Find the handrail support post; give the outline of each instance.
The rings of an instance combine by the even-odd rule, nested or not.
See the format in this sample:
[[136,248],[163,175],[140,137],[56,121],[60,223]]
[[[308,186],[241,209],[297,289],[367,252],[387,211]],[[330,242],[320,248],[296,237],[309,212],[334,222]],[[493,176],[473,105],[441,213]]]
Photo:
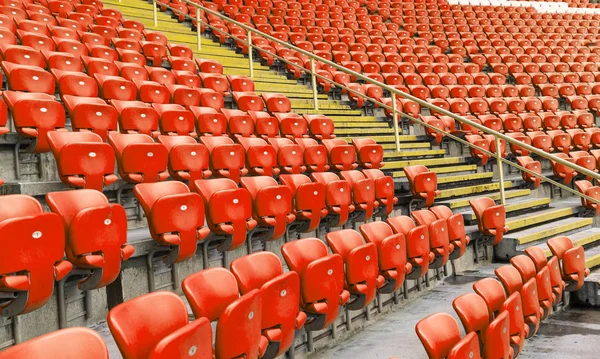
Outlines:
[[247,33],[248,50],[249,68],[249,76],[252,80],[254,78],[253,59],[253,53],[252,38],[252,34],[250,30],[248,30]]
[[310,60],[311,81],[313,96],[314,106],[314,110],[317,111],[319,110],[318,97],[317,85],[316,78],[316,74],[314,58],[311,57]]
[[396,96],[393,92],[392,95],[391,99],[392,113],[392,120],[394,128],[394,137],[396,149],[397,152],[401,151],[400,150],[400,139],[398,122],[397,111],[397,101]]
[[154,27],[158,27],[158,23],[157,6],[157,1],[155,0],[153,0],[153,15]]
[[501,144],[499,136],[495,136],[495,140],[496,156],[498,170],[499,180],[500,199],[502,205],[505,205],[505,195],[504,180],[503,167],[503,163],[501,155],[502,150],[501,149]]
[[197,50],[200,51],[201,49],[201,20],[200,22],[201,11],[199,7],[197,7],[196,10],[196,17],[197,37]]

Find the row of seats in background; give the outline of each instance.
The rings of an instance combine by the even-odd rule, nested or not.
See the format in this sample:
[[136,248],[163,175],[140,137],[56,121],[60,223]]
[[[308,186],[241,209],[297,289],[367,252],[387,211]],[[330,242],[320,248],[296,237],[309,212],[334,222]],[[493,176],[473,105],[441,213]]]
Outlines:
[[[217,358],[227,358],[239,356],[273,358],[289,350],[293,343],[295,332],[303,327],[309,332],[323,329],[333,324],[344,307],[348,311],[364,310],[371,311],[370,305],[374,302],[381,306],[379,294],[399,294],[407,279],[418,279],[426,276],[429,268],[442,268],[449,259],[457,259],[463,254],[469,241],[465,233],[460,214],[452,215],[446,207],[437,206],[430,211],[424,210],[413,212],[415,222],[407,216],[391,217],[385,222],[371,222],[360,225],[360,232],[348,229],[327,233],[326,238],[332,255],[323,241],[317,238],[300,239],[282,245],[282,254],[290,271],[285,273],[278,257],[270,252],[253,253],[234,260],[231,264],[231,272],[223,268],[210,268],[191,275],[183,281],[183,290],[197,320],[188,323],[187,307],[177,295],[165,292],[156,292],[132,299],[112,309],[108,317],[109,327],[124,358],[133,358],[202,353],[200,357],[213,357],[210,322],[217,321],[214,351]],[[52,343],[60,343],[63,337],[82,335],[102,359],[103,343],[83,329],[66,329],[21,344],[0,353],[0,358],[33,353]],[[50,193],[48,199],[52,208],[75,193],[102,196],[98,191]],[[148,186],[165,187],[167,183],[137,185],[142,188]],[[45,217],[59,221],[55,214],[37,214]],[[153,311],[153,316],[139,315],[149,310]],[[33,226],[36,222],[33,217],[25,217]]]
[[554,256],[548,259],[540,246],[533,246],[525,249],[525,254],[512,257],[510,265],[504,265],[496,268],[495,273],[498,279],[492,278],[481,279],[473,284],[474,293],[470,293],[459,296],[453,302],[453,306],[464,327],[466,334],[461,340],[459,327],[454,318],[446,313],[436,313],[425,318],[416,325],[416,331],[429,357],[433,359],[452,358],[516,358],[521,352],[525,344],[525,340],[533,336],[538,330],[541,322],[547,319],[554,309],[561,303],[564,291],[575,291],[582,287],[584,279],[590,272],[585,267],[583,246],[573,247],[571,239],[564,237],[557,237],[546,241]]
[[[443,6],[426,9],[425,4],[399,3],[406,20],[419,10],[422,29],[418,30],[419,38],[412,38],[410,30],[403,32],[381,15],[368,15],[366,8],[356,8],[348,4],[324,4],[323,17],[337,16],[362,17],[360,41],[356,35],[357,30],[346,22],[344,27],[318,25],[282,24],[275,13],[267,19],[269,24],[262,23],[267,14],[251,16],[256,4],[242,5],[238,2],[226,4],[204,4],[214,10],[220,10],[239,21],[247,19],[251,25],[284,41],[288,40],[299,47],[411,94],[429,102],[548,152],[559,151],[557,155],[597,172],[597,150],[588,151],[600,143],[594,121],[594,112],[598,110],[600,88],[597,84],[598,70],[596,63],[599,49],[586,43],[595,39],[571,32],[562,33],[555,26],[573,26],[585,33],[590,22],[598,22],[597,15],[557,14],[540,14],[523,8],[471,6]],[[497,152],[492,138],[464,123],[458,129],[454,120],[434,111],[429,115],[423,115],[419,105],[409,100],[399,99],[404,112],[440,129],[466,137],[467,141],[491,152]],[[261,49],[259,53],[269,65],[274,60],[267,51],[276,52],[289,61],[289,49],[279,48],[276,43],[256,37],[252,39]],[[268,13],[314,11],[315,4],[276,3]],[[491,25],[514,26],[531,22],[552,27],[541,32],[517,33],[508,29],[497,29]],[[575,174],[560,164],[552,163],[554,172],[565,184],[570,183]],[[521,164],[531,162],[528,151],[511,143],[510,148]],[[365,94],[390,105],[389,99],[382,99],[383,91],[372,91],[372,85],[365,85]],[[470,155],[485,165],[490,155],[473,148]],[[370,40],[386,31],[385,40],[400,41],[383,49],[381,42]],[[438,144],[444,136],[429,128],[427,132]],[[346,84],[356,80],[329,67],[325,72],[336,73],[347,79]],[[209,14],[206,20],[217,25],[223,21]],[[539,184],[539,180],[523,171],[524,179]],[[304,67],[310,62],[299,53],[295,53]],[[232,25],[228,29],[236,35],[240,30]],[[502,143],[502,155],[506,156],[506,144]],[[443,24],[435,25],[433,19],[441,19]],[[404,46],[396,51],[393,47],[399,47],[404,39]],[[471,63],[462,64],[466,56]],[[428,46],[428,41],[434,41],[435,45]],[[238,13],[243,6],[246,12]],[[247,46],[241,50],[247,52]],[[356,101],[357,97],[349,94]]]

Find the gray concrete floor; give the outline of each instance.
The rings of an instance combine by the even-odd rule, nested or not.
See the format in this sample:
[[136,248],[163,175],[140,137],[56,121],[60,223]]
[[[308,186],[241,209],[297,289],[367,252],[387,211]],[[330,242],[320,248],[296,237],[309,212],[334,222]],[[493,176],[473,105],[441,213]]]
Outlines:
[[[404,359],[426,359],[427,357],[414,330],[416,323],[427,315],[437,312],[446,312],[458,319],[452,307],[452,300],[462,294],[472,291],[472,284],[479,279],[493,275],[494,266],[485,266],[479,270],[469,272],[459,276],[446,278],[434,288],[422,296],[411,298],[393,312],[379,318],[355,334],[338,343],[315,352],[310,358],[329,359],[351,358],[362,359],[387,359],[393,357]],[[600,357],[598,353],[600,341],[600,311],[591,309],[571,308],[566,311],[556,313],[542,323],[536,336],[526,341],[525,347],[519,358],[528,359],[568,359],[572,358],[587,359],[596,359]],[[105,323],[94,327],[107,342],[111,359],[122,358]]]
[[[491,267],[454,278],[448,278],[422,297],[411,300],[403,307],[375,322],[344,341],[314,354],[311,358],[328,359],[350,358],[371,359],[387,359],[393,357],[404,359],[426,359],[427,356],[414,330],[416,323],[427,315],[437,312],[446,312],[458,319],[452,307],[452,300],[462,294],[472,291],[472,284],[479,279],[494,275]],[[588,309],[572,308],[556,313],[542,323],[536,336],[527,340],[524,349],[519,358],[528,359],[564,359],[569,358],[596,359],[600,357],[598,346],[600,342],[600,311]]]

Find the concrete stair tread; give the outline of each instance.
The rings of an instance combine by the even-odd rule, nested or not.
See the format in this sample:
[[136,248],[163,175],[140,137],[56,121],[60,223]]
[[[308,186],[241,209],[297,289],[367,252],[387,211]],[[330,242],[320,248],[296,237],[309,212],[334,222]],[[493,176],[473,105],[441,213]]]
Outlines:
[[354,122],[371,122],[385,124],[387,125],[387,122],[383,121],[379,121],[376,117],[370,116],[358,116],[356,117],[346,116],[330,115],[332,116],[328,116],[333,122],[337,124],[339,122],[348,122],[349,119]]
[[426,150],[400,151],[388,151],[384,152],[384,159],[390,159],[407,157],[420,156],[442,156],[446,154],[446,150],[428,149]]
[[[493,199],[497,201],[500,199],[500,194],[496,192],[492,194],[477,194],[469,196],[464,196],[460,198],[450,200],[442,201],[436,201],[435,204],[444,205],[448,206],[456,212],[458,208],[468,207],[470,208],[469,200],[470,200],[482,197],[488,197]],[[506,189],[505,192],[505,199],[527,196],[532,192],[528,189]]]
[[578,213],[580,209],[579,202],[575,203],[572,201],[564,201],[566,202],[559,201],[549,208],[541,211],[537,211],[533,213],[528,213],[513,217],[507,219],[506,224],[509,228],[509,233],[505,236],[512,238],[512,233],[518,232],[523,229],[544,223],[557,220],[566,217],[570,217]]
[[523,249],[535,242],[568,233],[582,228],[591,226],[593,221],[591,218],[571,217],[567,217],[533,227],[523,230],[509,233],[504,236],[505,239],[514,239],[519,247],[519,248]]
[[[484,173],[471,173],[438,177],[438,184],[445,184],[459,182],[464,182],[486,180],[491,180],[494,174],[490,172],[486,172]],[[408,182],[405,176],[401,177],[394,176],[394,178],[400,178],[399,183],[408,183]]]
[[[477,165],[473,164],[473,165],[450,166],[442,167],[438,167],[430,168],[430,171],[434,172],[438,174],[448,173],[465,172],[471,172],[477,170]],[[398,171],[393,173],[393,177],[406,177],[405,171]]]
[[428,167],[431,166],[449,165],[458,164],[464,164],[465,161],[463,157],[444,157],[442,158],[418,159],[417,160],[391,161],[386,162],[385,167],[382,169],[385,171],[395,170],[399,170],[407,166],[420,164]]
[[[511,212],[515,212],[547,205],[551,204],[551,198],[546,197],[544,198],[527,198],[518,197],[512,198],[506,200],[505,208],[506,214],[510,217]],[[465,211],[460,211],[463,215],[465,221],[475,221],[476,217],[474,213],[470,208],[465,207]]]
[[[355,123],[351,122],[341,123],[337,122],[339,123],[335,123],[335,131],[336,135],[346,135],[361,134],[366,133],[374,135],[381,135],[390,134],[390,128],[384,127],[378,123]],[[338,132],[341,130],[343,132]]]
[[[587,246],[591,244],[600,244],[600,228],[592,228],[581,231],[568,235],[568,236],[572,241],[574,245]],[[545,241],[537,245],[542,248],[547,256],[553,255]]]
[[585,250],[585,258],[586,268],[593,269],[600,266],[600,246],[597,246],[592,248]]

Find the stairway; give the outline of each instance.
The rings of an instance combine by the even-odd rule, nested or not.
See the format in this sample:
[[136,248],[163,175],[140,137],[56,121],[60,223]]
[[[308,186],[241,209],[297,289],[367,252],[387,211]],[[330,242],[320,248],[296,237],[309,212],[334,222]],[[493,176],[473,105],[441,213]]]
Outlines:
[[[365,136],[375,140],[384,147],[386,164],[383,171],[395,178],[397,194],[401,198],[410,196],[407,181],[402,168],[409,165],[422,164],[438,174],[438,185],[441,192],[435,203],[449,206],[456,213],[464,213],[466,224],[471,224],[467,231],[472,237],[478,235],[474,217],[468,200],[487,195],[499,202],[499,184],[494,173],[472,162],[467,147],[461,147],[459,155],[449,156],[450,151],[442,146],[432,145],[425,136],[414,133],[423,133],[423,129],[416,125],[411,127],[411,133],[400,135],[400,151],[396,151],[393,128],[377,110],[374,117],[365,115],[362,110],[353,110],[346,102],[330,99],[326,94],[318,94],[319,110],[315,111],[310,87],[298,81],[289,79],[275,70],[255,61],[253,65],[255,86],[258,93],[265,91],[283,93],[291,99],[293,112],[326,114],[334,121],[338,137],[350,142],[353,137]],[[566,193],[551,195],[549,190],[530,190],[521,179],[519,173],[509,174],[505,173],[507,224],[510,228],[505,245],[498,250],[500,258],[507,258],[520,252],[528,246],[540,244],[546,249],[545,240],[557,235],[569,235],[575,243],[585,245],[588,268],[600,267],[600,229],[595,228],[592,218],[580,218],[581,207],[578,200]],[[185,44],[192,48],[196,57],[217,60],[222,64],[226,75],[249,75],[248,58],[227,46],[223,46],[204,35],[201,40],[201,51],[196,51],[197,37],[189,21],[181,23],[171,17],[171,12],[158,12],[158,27],[154,27],[153,20],[152,3],[141,0],[120,1],[114,0],[104,0],[105,6],[119,9],[125,18],[137,20],[143,23],[147,30],[162,31],[171,42]]]

